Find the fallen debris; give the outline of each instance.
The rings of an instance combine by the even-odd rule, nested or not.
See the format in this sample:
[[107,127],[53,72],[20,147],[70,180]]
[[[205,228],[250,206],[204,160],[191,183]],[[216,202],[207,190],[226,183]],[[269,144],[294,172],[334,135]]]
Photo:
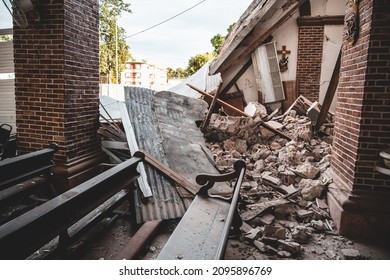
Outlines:
[[[323,234],[332,235],[334,228],[324,196],[327,184],[331,181],[325,175],[330,165],[331,143],[326,135],[324,139],[313,133],[313,123],[307,114],[308,108],[311,115],[319,110],[319,105],[300,97],[284,115],[275,116],[276,112],[272,112],[272,120],[266,123],[277,131],[282,131],[286,135],[291,135],[290,139],[285,138],[271,130],[264,128],[258,120],[268,119],[261,104],[251,103],[247,106],[246,113],[253,117],[245,117],[223,116],[215,113],[211,116],[209,126],[205,128],[205,137],[207,141],[207,146],[213,154],[217,168],[224,171],[229,170],[234,162],[240,159],[245,159],[247,166],[247,173],[246,180],[241,187],[242,203],[240,214],[242,220],[248,223],[243,236],[248,241],[252,243],[260,252],[282,258],[296,257],[304,251],[303,247],[312,241],[315,234]],[[332,255],[328,252],[331,258],[337,257]]]

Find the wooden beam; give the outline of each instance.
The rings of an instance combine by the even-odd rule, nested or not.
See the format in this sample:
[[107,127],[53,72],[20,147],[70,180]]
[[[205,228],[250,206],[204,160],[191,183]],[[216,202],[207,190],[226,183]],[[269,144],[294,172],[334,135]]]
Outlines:
[[277,2],[276,0],[254,0],[250,5],[243,15],[240,17],[239,21],[233,28],[229,35],[226,39],[217,58],[211,62],[210,69],[210,74],[215,74],[219,72],[223,73],[220,70],[225,61],[229,59],[229,58],[235,50],[241,46],[245,46],[244,42],[252,31],[257,26],[259,22],[267,13]]
[[215,71],[211,71],[211,73],[220,72],[222,75],[228,71],[232,67],[238,63],[244,58],[249,55],[266,39],[276,30],[286,22],[296,11],[306,0],[300,0],[293,4],[292,4],[283,11],[284,15],[279,18],[276,23],[272,24],[268,29],[259,34],[255,31],[257,27],[263,27],[265,23],[260,23],[253,28],[252,33],[241,43],[249,46],[242,50],[237,49],[237,53],[231,53],[229,57],[225,58],[225,59],[218,67]]
[[[217,98],[216,101],[217,102],[222,105],[241,115],[241,116],[250,117],[252,117],[251,116],[244,112],[225,102]],[[186,85],[188,86],[201,94],[210,98],[214,98],[215,97],[201,90],[196,87],[189,84]]]
[[145,246],[151,239],[157,231],[162,222],[161,220],[155,220],[151,221],[146,221],[141,227],[129,241],[121,251],[116,255],[115,260],[130,260],[134,259],[141,253]]
[[220,95],[222,97],[228,92],[233,85],[235,85],[238,80],[248,69],[252,64],[252,60],[250,58],[242,67],[239,71],[233,78],[226,86],[222,88]]
[[200,188],[195,186],[185,178],[165,165],[160,162],[152,156],[146,152],[142,150],[142,152],[145,156],[145,161],[164,174],[173,180],[178,184],[191,193],[191,194],[196,195],[199,189]]
[[214,96],[215,97],[213,97],[210,105],[206,116],[200,127],[200,129],[203,133],[206,126],[207,127],[208,124],[211,116],[214,110],[215,105],[219,95],[222,84],[222,79]]
[[341,49],[340,51],[334,68],[329,85],[319,114],[316,125],[316,128],[318,131],[325,121],[328,113],[336,91],[338,86],[341,62]]
[[[261,120],[260,121],[261,126],[262,126],[268,130],[290,141],[292,140],[292,138],[280,131],[267,124]],[[244,112],[219,99],[215,100],[220,104],[236,112],[242,116],[247,117],[253,117]],[[187,85],[201,94],[207,96],[211,98],[213,98],[213,96],[208,94],[201,90],[189,84],[187,84]]]

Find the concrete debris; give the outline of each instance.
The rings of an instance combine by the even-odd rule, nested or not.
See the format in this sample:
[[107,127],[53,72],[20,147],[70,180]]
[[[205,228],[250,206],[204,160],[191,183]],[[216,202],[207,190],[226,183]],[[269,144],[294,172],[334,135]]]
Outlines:
[[287,258],[291,257],[291,253],[290,253],[286,251],[278,251],[277,255],[279,255],[277,256],[283,258]]
[[278,240],[278,244],[280,249],[284,250],[294,255],[296,255],[302,252],[303,249],[301,245],[298,243],[291,241],[282,240]]
[[296,168],[294,171],[295,173],[303,178],[310,179],[315,179],[319,173],[321,171],[311,163],[309,162],[305,162],[305,163],[298,166]]
[[354,249],[342,249],[341,251],[345,259],[351,260],[353,259],[357,259],[361,256],[359,251]]
[[306,179],[302,179],[299,184],[299,187],[302,188],[301,192],[303,199],[310,201],[318,197],[320,197],[324,189],[324,187],[321,182],[322,181],[316,180]]
[[329,169],[331,157],[331,137],[320,138],[313,133],[312,120],[305,115],[306,110],[299,110],[291,109],[283,115],[279,116],[273,115],[270,121],[264,123],[276,130],[288,135],[291,141],[262,126],[262,121],[267,119],[265,107],[257,103],[250,103],[245,110],[247,114],[254,117],[238,117],[213,114],[204,134],[207,144],[213,155],[218,169],[227,172],[231,170],[235,160],[242,159],[247,163],[246,177],[241,189],[242,203],[239,211],[242,220],[247,222],[250,229],[246,230],[243,238],[253,244],[260,252],[282,258],[294,257],[304,252],[303,243],[306,247],[315,234],[331,234],[335,228],[333,222],[330,217],[324,194],[327,186],[330,182],[325,175]]
[[294,228],[291,235],[293,240],[299,243],[300,244],[307,244],[310,240],[312,238],[312,234],[309,228],[304,226],[298,226]]
[[303,219],[305,219],[309,217],[312,217],[314,213],[313,211],[305,210],[303,209],[301,209],[296,212],[298,218]]
[[262,119],[268,116],[267,110],[265,106],[256,101],[251,101],[253,102],[249,102],[247,106],[245,107],[244,112],[253,117],[259,117]]
[[265,227],[264,225],[263,238],[269,238],[282,239],[286,239],[287,237],[287,229],[284,228],[279,226],[274,226],[266,225]]
[[263,233],[263,229],[259,228],[261,227],[258,227],[251,229],[246,233],[244,235],[245,238],[253,241],[254,240],[258,239]]
[[325,230],[325,225],[323,221],[319,220],[312,220],[311,222],[311,226],[318,231],[321,232]]
[[330,259],[335,259],[336,255],[333,251],[329,250],[325,251],[326,256]]

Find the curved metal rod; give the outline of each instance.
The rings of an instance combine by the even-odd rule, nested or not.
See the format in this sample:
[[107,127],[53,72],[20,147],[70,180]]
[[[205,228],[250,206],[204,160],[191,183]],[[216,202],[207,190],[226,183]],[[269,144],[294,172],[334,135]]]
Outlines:
[[[201,174],[196,177],[196,181],[201,187],[197,193],[197,195],[202,195],[216,198],[220,198],[225,200],[229,200],[232,198],[230,197],[228,198],[220,196],[214,195],[210,195],[208,191],[214,186],[215,182],[224,182],[232,180],[239,177],[240,174],[243,168],[245,170],[246,166],[245,161],[241,160],[239,160],[234,163],[234,171],[224,174]],[[234,193],[235,189],[233,189]]]

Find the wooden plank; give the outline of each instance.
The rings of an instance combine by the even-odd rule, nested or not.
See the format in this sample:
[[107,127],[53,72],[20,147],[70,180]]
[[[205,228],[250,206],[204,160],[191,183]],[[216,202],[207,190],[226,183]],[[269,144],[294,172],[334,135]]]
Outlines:
[[250,58],[242,67],[229,83],[224,87],[221,90],[220,96],[223,97],[230,89],[233,85],[235,85],[238,80],[249,68],[252,64],[252,60]]
[[336,91],[338,86],[341,63],[341,50],[340,50],[334,69],[332,75],[326,94],[318,117],[316,125],[316,128],[318,131],[325,121],[334,97]]
[[196,187],[185,178],[171,169],[167,166],[163,164],[156,159],[145,151],[141,150],[141,151],[145,156],[145,161],[154,167],[167,176],[173,180],[178,184],[195,196],[199,189],[199,187]]
[[[258,23],[255,27],[250,29],[251,33],[243,40],[241,45],[245,45],[245,48],[235,48],[235,50],[231,52],[229,56],[224,58],[223,61],[211,68],[210,73],[221,72],[222,75],[228,71],[232,67],[238,63],[244,58],[249,55],[266,39],[276,30],[286,22],[306,0],[298,0],[297,2],[290,5],[283,9],[283,15],[278,18],[275,23],[266,21],[260,22],[261,18],[258,19]],[[270,8],[274,8],[272,5]]]
[[218,57],[211,63],[210,69],[210,73],[213,74],[219,72],[223,64],[240,44],[240,43],[244,42],[246,38],[264,16],[268,12],[270,8],[274,6],[277,1],[275,0],[268,1],[264,0],[257,0],[252,2],[243,16],[246,17],[240,22],[235,26],[230,34],[227,38]]
[[222,84],[222,79],[219,84],[218,88],[213,98],[209,107],[209,109],[204,120],[201,125],[200,128],[200,129],[203,133],[206,126],[207,127],[208,124],[212,114],[214,110],[214,108],[217,102],[218,97],[220,93],[220,91]]
[[[222,105],[225,106],[230,109],[234,111],[240,115],[243,116],[248,117],[252,117],[250,116],[244,112],[223,101],[219,99],[216,99],[216,103],[217,102]],[[204,95],[210,98],[213,98],[213,96],[193,86],[189,84],[187,84],[189,87],[195,90],[203,95]]]
[[129,148],[126,142],[117,141],[113,141],[103,140],[101,142],[103,146],[104,147],[108,149],[126,150],[129,150]]
[[[132,125],[130,119],[125,103],[121,102],[117,102],[121,115],[123,126],[125,130],[127,141],[132,156],[133,155],[138,151],[138,146]],[[137,179],[140,189],[142,192],[144,197],[150,197],[152,196],[152,192],[148,182],[147,179],[146,171],[145,170],[144,165],[141,161],[137,167],[138,172],[140,172],[141,176]]]
[[114,258],[116,260],[129,260],[134,259],[138,256],[145,246],[147,244],[157,231],[162,222],[161,220],[155,220],[153,221],[148,221],[144,223],[141,227],[125,246]]
[[282,107],[284,113],[292,104],[293,104],[297,97],[296,86],[296,82],[294,81],[283,81],[283,85],[286,98],[283,102],[282,100]]
[[[291,137],[276,129],[262,121],[260,121],[260,124],[265,128],[286,139],[290,141],[292,140]],[[217,102],[224,106],[225,106],[234,111],[242,116],[248,117],[252,117],[251,116],[242,111],[227,103],[219,99],[217,99]],[[204,95],[212,98],[214,96],[212,96],[193,86],[189,84],[186,84],[190,87],[195,90]]]

